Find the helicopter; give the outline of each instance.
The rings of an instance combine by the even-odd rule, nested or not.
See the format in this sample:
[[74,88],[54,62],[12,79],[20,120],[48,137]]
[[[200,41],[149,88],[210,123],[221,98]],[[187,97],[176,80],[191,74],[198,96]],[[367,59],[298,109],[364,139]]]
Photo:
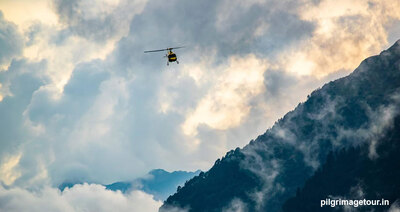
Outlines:
[[166,55],[163,57],[167,57],[168,58],[167,63],[168,66],[170,62],[177,62],[175,63],[179,64],[179,60],[178,62],[177,57],[175,53],[171,51],[173,50],[171,49],[175,49],[184,48],[184,46],[179,46],[181,47],[175,47],[163,49],[156,50],[144,51],[144,53],[158,52],[163,51],[168,51]]

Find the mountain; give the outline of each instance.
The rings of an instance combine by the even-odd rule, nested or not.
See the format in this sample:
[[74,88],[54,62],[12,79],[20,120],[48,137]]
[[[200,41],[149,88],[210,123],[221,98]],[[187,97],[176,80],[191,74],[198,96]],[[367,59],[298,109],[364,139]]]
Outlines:
[[106,186],[107,189],[114,190],[119,190],[125,193],[133,189],[137,189],[153,195],[155,200],[165,200],[167,197],[175,192],[178,186],[182,186],[186,181],[199,174],[200,170],[193,172],[180,171],[168,172],[162,169],[154,169],[148,173],[145,177],[138,179],[132,182],[117,182]]
[[[284,203],[283,208],[283,212],[290,212],[295,211],[299,212],[314,211],[337,211],[337,209],[329,206],[321,207],[320,201],[327,198],[332,199],[343,199],[352,200],[357,199],[378,200],[387,199],[392,205],[400,196],[400,116],[396,116],[393,126],[386,132],[384,137],[380,138],[378,142],[377,153],[378,157],[371,159],[369,155],[369,146],[364,144],[359,146],[341,150],[337,152],[330,152],[324,165],[316,171],[314,175],[306,181],[304,187],[296,192],[296,196],[291,198]],[[356,211],[388,211],[390,205],[382,206],[358,206]]]
[[[155,200],[165,200],[167,197],[175,192],[178,186],[182,186],[186,181],[200,173],[200,170],[193,172],[180,171],[168,172],[162,169],[154,169],[145,176],[137,179],[130,182],[116,182],[108,185],[104,185],[107,189],[115,191],[119,190],[123,193],[126,193],[132,190],[141,190],[149,194],[153,195]],[[82,184],[82,182],[76,183],[65,182],[58,187],[62,192],[66,188],[70,188],[77,184]]]
[[[330,152],[362,146],[367,146],[369,160],[379,157],[378,150],[380,139],[393,125],[393,121],[399,111],[400,99],[400,41],[397,41],[394,45],[379,55],[368,58],[362,62],[358,68],[348,76],[328,83],[321,88],[313,91],[305,102],[300,104],[292,111],[288,113],[263,134],[258,137],[243,148],[230,151],[221,159],[217,160],[212,168],[206,173],[201,173],[187,182],[165,201],[159,211],[167,211],[172,208],[183,208],[192,211],[272,211],[281,211],[284,203],[290,198],[294,197],[298,188],[302,188],[307,180],[325,163]],[[345,175],[348,173],[338,171],[337,175]],[[392,161],[391,165],[395,166],[398,161]],[[327,198],[322,195],[321,199]]]

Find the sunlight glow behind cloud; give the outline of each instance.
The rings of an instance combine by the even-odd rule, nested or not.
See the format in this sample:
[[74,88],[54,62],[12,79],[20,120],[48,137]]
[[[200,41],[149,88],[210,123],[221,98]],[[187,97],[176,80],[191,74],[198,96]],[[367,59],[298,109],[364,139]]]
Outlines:
[[218,78],[215,86],[211,88],[206,96],[202,99],[200,101],[196,108],[187,118],[182,127],[183,132],[188,135],[197,135],[197,130],[196,129],[199,124],[207,124],[209,127],[220,130],[225,130],[239,125],[244,117],[247,116],[250,110],[251,97],[256,96],[263,91],[263,74],[269,65],[264,61],[257,58],[253,55],[242,58],[231,58],[228,65],[224,67],[215,67],[218,69],[222,69],[220,76],[215,76]]
[[17,165],[18,164],[21,157],[21,153],[17,155],[11,156],[7,158],[0,168],[0,180],[6,184],[7,185],[11,185],[17,178],[21,176],[21,173],[14,169]]

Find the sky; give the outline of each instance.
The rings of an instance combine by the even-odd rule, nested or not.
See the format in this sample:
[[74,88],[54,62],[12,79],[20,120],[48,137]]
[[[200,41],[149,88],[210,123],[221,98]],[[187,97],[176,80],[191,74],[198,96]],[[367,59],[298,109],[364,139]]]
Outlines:
[[[9,198],[27,197],[27,205],[41,205],[44,197],[53,196],[59,207],[71,211],[87,207],[69,198],[68,193],[61,193],[53,188],[65,181],[82,181],[96,183],[72,189],[68,192],[86,192],[89,201],[97,194],[112,198],[145,199],[134,206],[126,205],[126,211],[142,207],[157,208],[161,203],[152,200],[150,195],[135,191],[128,196],[105,190],[99,185],[135,179],[156,168],[169,170],[208,170],[215,161],[231,149],[242,147],[272,126],[274,122],[305,99],[310,92],[330,81],[348,75],[367,57],[378,54],[400,38],[400,2],[396,0],[297,0],[208,0],[198,1],[172,0],[167,3],[161,0],[0,0],[0,201]],[[167,66],[163,53],[144,54],[143,51],[170,47],[186,46],[176,50],[180,63]],[[21,210],[20,206],[9,203],[8,210]]]

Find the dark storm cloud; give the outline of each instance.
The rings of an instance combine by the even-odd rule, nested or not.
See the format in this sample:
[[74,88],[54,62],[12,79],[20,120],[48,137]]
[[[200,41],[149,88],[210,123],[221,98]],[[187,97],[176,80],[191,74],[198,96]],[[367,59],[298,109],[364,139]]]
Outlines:
[[[139,50],[165,48],[169,46],[186,45],[193,51],[199,51],[198,55],[210,55],[216,49],[218,62],[232,55],[245,55],[251,53],[256,53],[262,55],[270,55],[277,51],[282,51],[294,42],[311,36],[314,29],[313,23],[301,20],[296,13],[297,4],[291,1],[269,1],[265,3],[234,1],[214,1],[210,0],[200,1],[193,1],[171,0],[166,5],[164,1],[156,0],[147,3],[142,13],[136,16],[130,24],[130,36],[120,41],[117,56],[122,64],[133,65],[134,61],[142,61],[147,62],[148,55],[143,55],[141,51],[132,51]],[[128,48],[131,52],[126,55]]]
[[23,45],[23,39],[21,35],[17,32],[17,26],[12,23],[4,19],[3,13],[0,10],[0,65],[2,65],[7,62],[11,62],[10,61],[13,57],[18,55],[21,54]]
[[100,41],[103,41],[112,36],[113,31],[115,31],[115,24],[111,21],[112,17],[108,16],[101,18],[84,18],[85,12],[79,6],[80,0],[54,0],[54,6],[58,15],[59,19],[61,23],[66,23],[69,27],[68,29],[77,34],[83,37]]
[[99,1],[65,0],[54,0],[53,5],[54,9],[58,16],[60,22],[68,26],[68,28],[64,30],[64,33],[72,33],[87,39],[93,40],[100,43],[104,42],[125,30],[127,26],[133,15],[139,11],[141,7],[141,1],[120,1],[118,5],[114,5],[105,1]]
[[268,97],[273,96],[278,96],[291,85],[296,84],[298,80],[297,76],[292,76],[288,74],[281,71],[275,70],[270,70],[264,74],[264,83],[266,88],[266,92],[268,96]]

